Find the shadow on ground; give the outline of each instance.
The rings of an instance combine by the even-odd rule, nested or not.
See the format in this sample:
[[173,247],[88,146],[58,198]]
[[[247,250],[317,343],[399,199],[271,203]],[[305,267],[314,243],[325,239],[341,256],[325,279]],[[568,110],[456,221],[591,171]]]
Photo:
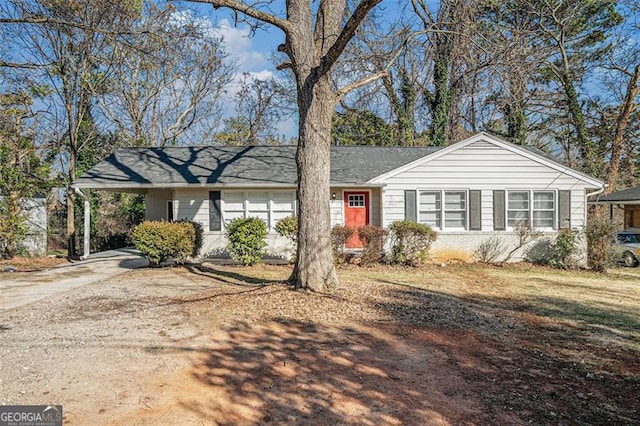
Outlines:
[[[487,413],[513,412],[526,422],[538,424],[640,424],[640,401],[628,396],[640,394],[640,314],[621,311],[612,305],[595,306],[559,298],[533,297],[522,302],[503,298],[459,297],[400,285],[389,291],[386,301],[377,305],[400,324],[432,328],[442,339],[428,342],[446,353],[457,369],[483,397]],[[472,348],[452,346],[458,329],[471,333],[484,344]]]
[[[439,351],[422,347],[416,348],[380,328],[377,333],[355,328],[338,328],[280,318],[262,325],[241,323],[229,327],[216,337],[214,345],[200,355],[192,370],[192,378],[206,389],[195,399],[185,398],[179,404],[199,417],[231,424],[244,423],[361,424],[369,425],[402,424],[466,423],[481,416],[472,394],[464,388],[464,382],[454,371],[450,371],[446,360]],[[209,395],[205,401],[201,395]]]

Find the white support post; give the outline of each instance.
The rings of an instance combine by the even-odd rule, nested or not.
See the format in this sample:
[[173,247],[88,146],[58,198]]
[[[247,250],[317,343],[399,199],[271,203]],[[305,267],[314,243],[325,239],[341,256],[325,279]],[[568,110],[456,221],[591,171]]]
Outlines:
[[79,195],[84,199],[84,209],[83,222],[84,226],[83,245],[83,254],[80,258],[81,260],[85,260],[89,257],[90,253],[90,202],[88,197],[78,188],[74,188],[75,192]]

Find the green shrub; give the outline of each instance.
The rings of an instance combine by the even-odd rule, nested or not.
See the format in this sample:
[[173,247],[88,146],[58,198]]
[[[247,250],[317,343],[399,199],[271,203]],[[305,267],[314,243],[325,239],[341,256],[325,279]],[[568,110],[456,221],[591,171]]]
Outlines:
[[431,244],[436,240],[437,234],[427,225],[407,220],[393,222],[390,227],[390,232],[392,244],[391,256],[393,262],[412,266],[416,266],[426,261]]
[[358,235],[363,244],[363,251],[361,259],[361,265],[367,265],[375,263],[379,263],[382,259],[384,254],[384,245],[386,232],[382,227],[376,226],[369,225],[358,228]]
[[281,236],[288,239],[293,242],[294,247],[293,252],[289,260],[294,263],[296,259],[297,238],[298,230],[298,218],[294,215],[282,219],[277,222],[275,226],[275,231]]
[[266,240],[267,230],[265,222],[258,218],[253,217],[251,218],[237,218],[230,221],[226,226],[226,235],[229,241],[227,247],[233,259],[240,262],[244,265],[252,265],[260,262],[266,246]]
[[575,266],[575,262],[573,262],[573,256],[578,250],[578,246],[580,234],[578,230],[569,229],[568,227],[560,230],[551,248],[552,250],[551,260],[550,264],[558,268],[567,269]]
[[194,258],[198,257],[202,249],[203,245],[203,240],[204,228],[202,223],[193,221],[190,221],[186,219],[182,219],[177,222],[182,223],[186,223],[191,225],[194,229],[195,235],[194,242],[194,246],[192,254],[190,256]]
[[275,226],[275,231],[281,236],[290,240],[295,244],[297,243],[298,223],[297,216],[293,215],[282,219],[277,222]]
[[132,238],[136,248],[142,252],[149,260],[150,266],[156,267],[167,260],[171,258],[175,259],[179,263],[184,261],[188,257],[194,253],[194,243],[196,235],[194,228],[190,223],[182,222],[146,221],[134,228]]
[[11,258],[18,253],[20,244],[26,237],[28,233],[27,215],[20,211],[22,208],[19,201],[11,200],[11,197],[0,197],[0,258],[5,257]]
[[331,231],[331,241],[332,249],[336,263],[340,264],[346,262],[346,258],[345,247],[346,241],[355,233],[355,229],[351,227],[339,225],[335,225]]

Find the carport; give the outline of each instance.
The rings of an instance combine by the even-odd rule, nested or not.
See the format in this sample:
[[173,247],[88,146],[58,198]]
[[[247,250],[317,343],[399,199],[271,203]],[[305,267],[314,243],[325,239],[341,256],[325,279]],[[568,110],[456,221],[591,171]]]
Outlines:
[[640,229],[640,186],[630,188],[613,192],[607,195],[600,195],[592,197],[589,201],[590,204],[597,204],[608,205],[611,219],[613,219],[615,215],[615,209],[621,209],[624,213],[623,225],[625,230],[632,229]]

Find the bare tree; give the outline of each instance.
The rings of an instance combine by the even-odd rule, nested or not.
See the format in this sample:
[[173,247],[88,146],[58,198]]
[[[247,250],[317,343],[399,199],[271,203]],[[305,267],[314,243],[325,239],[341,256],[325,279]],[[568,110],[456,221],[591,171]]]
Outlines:
[[[93,105],[96,90],[103,90],[111,74],[110,61],[105,59],[109,54],[112,43],[119,38],[118,30],[128,31],[128,23],[139,13],[135,5],[124,2],[94,2],[86,0],[77,2],[48,2],[39,0],[27,1],[13,0],[5,5],[5,12],[16,18],[16,24],[13,28],[14,42],[21,47],[25,58],[32,58],[37,71],[51,92],[61,112],[54,126],[62,125],[58,137],[61,152],[67,172],[67,232],[69,257],[76,254],[75,194],[70,185],[77,176],[79,158],[82,151],[94,141],[97,135],[91,109]],[[18,59],[18,64],[26,61]]]
[[562,92],[566,113],[570,120],[582,162],[581,166],[582,170],[592,175],[600,175],[600,166],[602,162],[593,139],[589,134],[587,119],[585,115],[584,105],[581,101],[579,91],[585,72],[589,65],[597,61],[608,48],[607,38],[611,30],[621,22],[622,18],[616,9],[614,2],[607,0],[588,2],[565,0],[525,0],[519,5],[533,20],[535,27],[536,47],[551,52],[545,59],[545,67],[540,70],[542,76],[555,82]]
[[287,61],[279,66],[280,69],[290,69],[295,76],[299,114],[299,135],[296,159],[298,171],[299,230],[296,265],[291,279],[297,287],[318,291],[322,291],[337,284],[330,243],[329,191],[330,187],[329,171],[331,124],[336,102],[348,92],[380,76],[374,76],[350,83],[335,91],[330,84],[329,73],[365,17],[381,0],[360,0],[352,12],[348,13],[345,0],[322,0],[316,3],[306,0],[290,0],[286,2],[286,12],[283,17],[271,11],[271,1],[250,3],[237,0],[199,0],[217,7],[227,7],[242,15],[277,27],[285,33],[286,41],[277,49],[288,57]]
[[216,141],[231,145],[240,145],[245,144],[256,145],[267,142],[272,142],[276,140],[276,129],[275,125],[287,109],[287,95],[285,87],[273,78],[263,80],[256,78],[248,73],[244,73],[240,82],[240,88],[234,97],[236,110],[236,115],[225,120],[225,128],[216,135]]
[[143,18],[132,22],[132,32],[124,37],[128,43],[115,44],[112,59],[113,76],[107,93],[96,98],[110,121],[116,124],[120,135],[128,145],[155,146],[176,145],[187,139],[190,144],[209,143],[212,132],[219,126],[220,112],[220,98],[225,88],[232,81],[235,65],[227,61],[221,40],[215,36],[211,27],[188,12],[179,12],[172,8],[162,9],[148,4]]

